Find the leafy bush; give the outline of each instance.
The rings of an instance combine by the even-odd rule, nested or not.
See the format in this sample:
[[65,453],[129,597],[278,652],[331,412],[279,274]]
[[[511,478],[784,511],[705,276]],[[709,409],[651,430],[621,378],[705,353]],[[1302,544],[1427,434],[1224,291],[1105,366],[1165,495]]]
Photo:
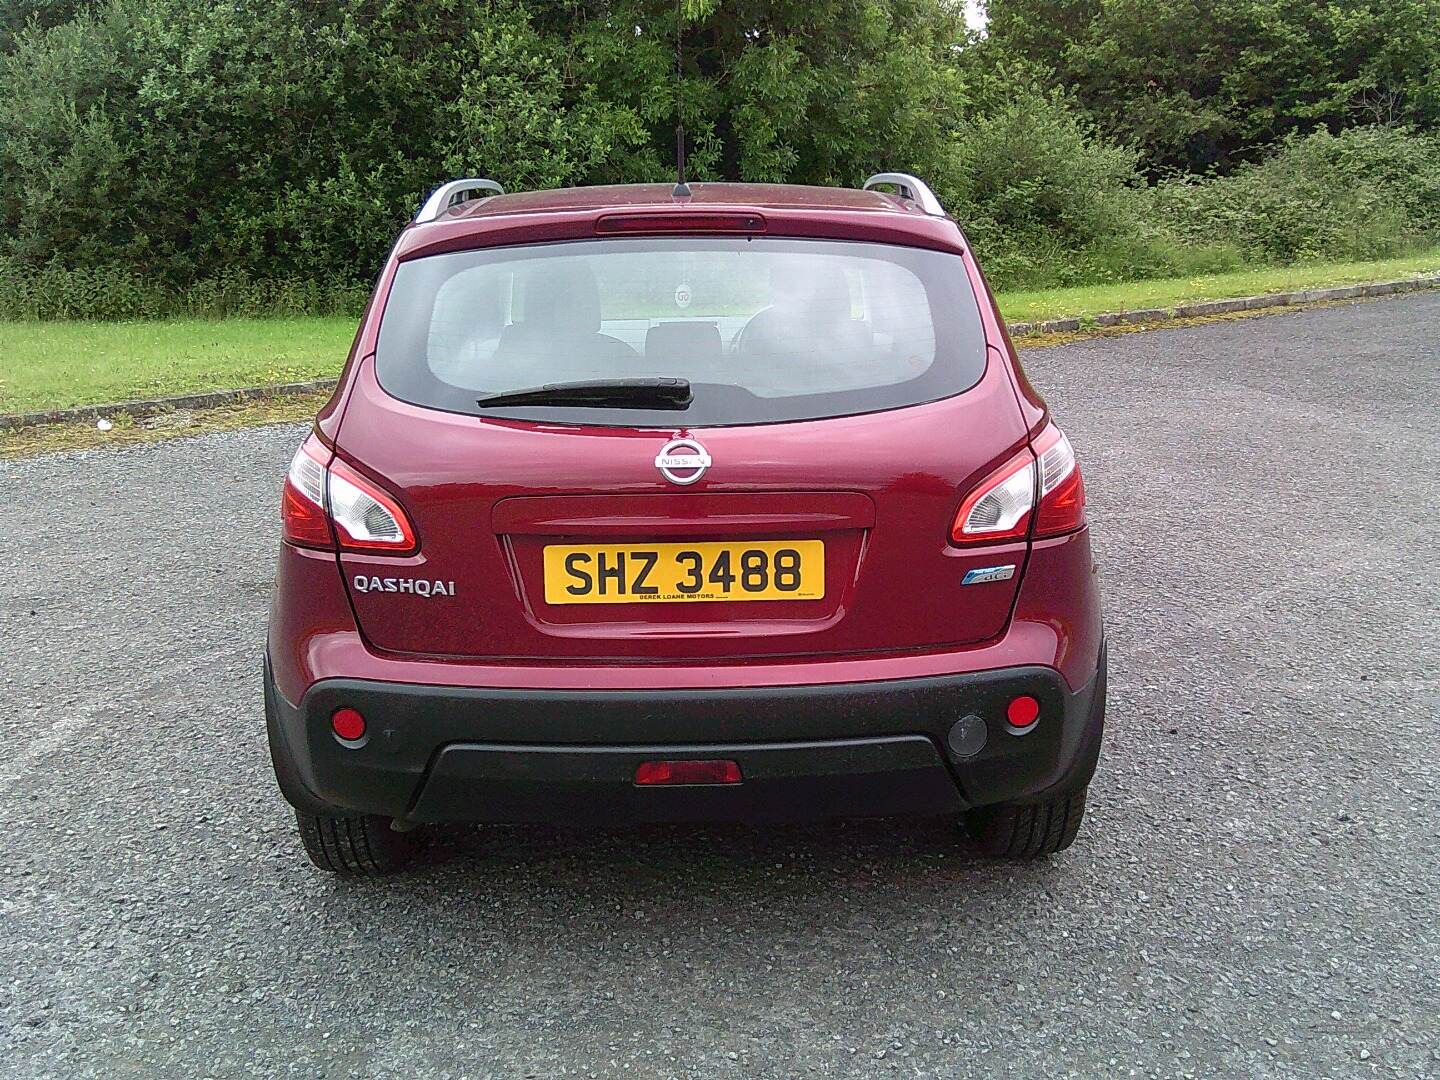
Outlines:
[[0,320],[153,318],[162,315],[166,299],[162,291],[139,276],[122,269],[83,268],[69,269],[53,261],[37,271],[8,260],[0,262]]
[[172,293],[234,273],[256,280],[314,279],[352,285],[371,280],[396,232],[426,192],[450,171],[482,169],[506,183],[573,183],[592,178],[598,163],[649,140],[634,114],[571,87],[559,46],[539,35],[519,3],[462,4],[459,0],[391,0],[315,5],[303,0],[113,0],[51,30],[21,33],[0,68],[0,255],[24,266],[118,267]]
[[236,270],[195,282],[189,289],[178,290],[120,267],[68,268],[55,261],[36,271],[9,260],[0,260],[0,321],[145,319],[181,316],[213,318],[241,315],[359,315],[369,294],[366,286],[341,283],[329,285],[309,279],[256,279]]
[[1154,192],[1154,217],[1162,227],[1187,244],[1221,242],[1236,246],[1252,262],[1285,262],[1321,258],[1373,258],[1394,254],[1440,238],[1440,139],[1402,128],[1354,128],[1335,136],[1323,131],[1303,137],[1287,137],[1274,155],[1225,177],[1176,178],[1159,185]]
[[974,117],[954,131],[942,173],[936,179],[940,195],[985,259],[988,273],[1000,284],[1031,281],[1053,269],[1071,270],[1077,278],[1087,276],[1077,254],[1133,232],[1136,176],[1134,154],[1094,139],[1080,116],[1060,99],[1032,87],[1005,98],[991,112]]
[[1370,127],[1289,137],[1269,157],[1226,176],[1177,176],[1152,187],[1143,186],[1133,169],[1134,158],[1097,140],[1068,106],[1055,101],[1017,101],[957,138],[951,199],[996,286],[1036,288],[1223,272],[1247,265],[1285,264],[1305,260],[1382,258],[1440,242],[1440,137],[1402,128]]
[[1260,158],[1280,137],[1322,129],[1334,131],[1357,124],[1406,123],[1433,129],[1440,121],[1440,5],[1430,0],[989,0],[987,36],[974,62],[1024,61],[1045,71],[1044,83],[1068,88],[1104,134],[1142,150],[1146,171],[1177,166],[1194,172]]

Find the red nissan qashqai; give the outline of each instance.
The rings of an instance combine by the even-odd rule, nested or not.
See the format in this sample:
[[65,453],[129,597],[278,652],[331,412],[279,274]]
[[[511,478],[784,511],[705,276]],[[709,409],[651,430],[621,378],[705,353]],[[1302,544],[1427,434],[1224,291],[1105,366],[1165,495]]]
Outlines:
[[772,821],[859,815],[957,815],[986,853],[1029,857],[1065,849],[1077,833],[1101,741],[1107,658],[1081,475],[1071,446],[1024,375],[966,238],[919,179],[880,173],[859,190],[741,184],[639,185],[505,194],[489,179],[442,186],[400,236],[381,273],[337,389],[293,458],[283,490],[283,536],[265,660],[265,704],[273,766],[311,859],[332,872],[378,875],[400,867],[414,848],[414,827],[440,822],[584,824],[708,820]]

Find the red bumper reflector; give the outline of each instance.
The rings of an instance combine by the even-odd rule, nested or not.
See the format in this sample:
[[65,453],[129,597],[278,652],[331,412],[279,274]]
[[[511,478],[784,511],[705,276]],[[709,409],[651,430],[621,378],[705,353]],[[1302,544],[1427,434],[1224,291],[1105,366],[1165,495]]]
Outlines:
[[712,759],[708,760],[667,760],[642,762],[636,769],[634,782],[637,786],[738,784],[742,781],[741,770],[735,760]]
[[366,722],[361,713],[354,709],[346,707],[336,710],[332,715],[332,729],[338,737],[347,741],[356,741],[364,736],[366,729]]
[[1033,724],[1038,719],[1040,708],[1038,700],[1032,696],[1022,695],[1016,697],[1010,701],[1007,707],[1007,721],[1013,728],[1026,728]]

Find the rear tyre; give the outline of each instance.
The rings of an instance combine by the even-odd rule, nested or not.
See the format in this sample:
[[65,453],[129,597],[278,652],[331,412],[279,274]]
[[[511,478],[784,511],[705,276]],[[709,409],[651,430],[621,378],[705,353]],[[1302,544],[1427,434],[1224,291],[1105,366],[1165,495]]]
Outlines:
[[1030,858],[1052,854],[1068,848],[1076,837],[1084,815],[1087,788],[1082,787],[1078,791],[1039,803],[1006,804],[969,811],[965,819],[967,830],[986,855],[1011,858]]
[[307,855],[318,868],[341,875],[364,877],[378,877],[394,873],[407,864],[417,848],[416,834],[398,832],[391,828],[389,820],[383,817],[355,815],[336,816],[311,814],[297,810],[296,815],[299,832]]

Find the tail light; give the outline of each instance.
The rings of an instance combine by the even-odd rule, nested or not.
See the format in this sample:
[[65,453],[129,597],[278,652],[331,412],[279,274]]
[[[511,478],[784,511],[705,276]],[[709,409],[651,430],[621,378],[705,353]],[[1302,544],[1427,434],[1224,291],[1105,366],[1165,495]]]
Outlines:
[[1035,477],[1034,456],[1027,447],[979,484],[963,501],[952,527],[952,541],[957,544],[991,543],[1002,540],[1024,538],[1028,532],[1030,515],[1034,505]]
[[1033,440],[1033,449],[1024,449],[984,480],[964,499],[951,528],[952,543],[963,545],[1021,539],[1031,533],[1032,511],[1034,520],[1033,535],[1038,538],[1060,535],[1080,528],[1085,523],[1083,478],[1068,438],[1052,422]]
[[324,510],[324,493],[328,453],[318,439],[311,435],[305,439],[295,454],[288,471],[282,497],[282,523],[284,539],[300,546],[334,550],[334,540],[329,520]]
[[330,462],[330,453],[312,433],[301,445],[291,462],[282,497],[283,538],[294,544],[306,547],[374,553],[408,554],[416,548],[415,532],[402,508],[390,495],[338,458]]
[[1052,423],[1046,427],[1034,441],[1034,450],[1038,460],[1039,480],[1038,506],[1035,518],[1034,533],[1035,538],[1056,536],[1077,530],[1085,524],[1085,496],[1083,478],[1072,446],[1061,430]]

